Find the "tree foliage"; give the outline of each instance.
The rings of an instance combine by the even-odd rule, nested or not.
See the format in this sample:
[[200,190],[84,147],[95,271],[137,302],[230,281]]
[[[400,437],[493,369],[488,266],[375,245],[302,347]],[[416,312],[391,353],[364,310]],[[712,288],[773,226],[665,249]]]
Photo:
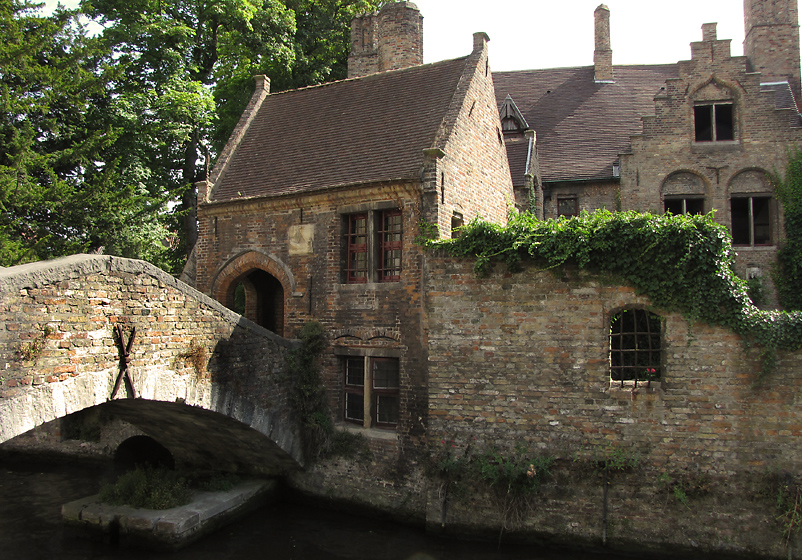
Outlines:
[[260,3],[249,0],[83,0],[81,5],[83,12],[104,28],[101,38],[109,53],[107,62],[120,70],[120,78],[110,86],[128,110],[124,114],[126,121],[137,132],[126,136],[131,142],[126,148],[137,155],[129,170],[138,178],[148,180],[168,198],[180,198],[179,214],[182,224],[180,253],[188,254],[196,240],[196,195],[194,184],[204,178],[211,157],[208,137],[212,134],[215,112],[213,88],[222,75],[246,71],[254,60],[270,59],[277,67],[291,64],[291,35],[295,30],[293,16],[276,0],[264,0]]
[[783,207],[786,238],[781,245],[777,255],[778,265],[774,275],[774,279],[777,289],[779,302],[785,309],[794,310],[802,310],[802,149],[796,147],[789,151],[785,176],[774,175],[773,180],[776,195]]
[[[0,125],[0,265],[10,265],[103,248],[106,253],[145,259],[176,273],[196,240],[196,182],[203,179],[230,134],[253,90],[253,74],[267,74],[274,84],[273,91],[315,84],[345,76],[350,18],[361,11],[370,11],[381,3],[374,0],[201,0],[81,0],[80,12],[61,9],[46,17],[29,0],[0,0],[0,25],[6,37],[0,49],[0,87],[2,110]],[[102,31],[89,35],[78,17],[87,18]]]
[[[14,0],[0,2],[0,23],[4,37],[0,52],[0,204],[0,264],[10,265],[95,249],[104,246],[115,247],[119,253],[138,252],[136,246],[149,245],[158,227],[141,214],[148,203],[146,193],[137,192],[131,185],[118,186],[116,181],[120,160],[110,156],[123,131],[108,118],[113,111],[114,101],[107,87],[115,71],[104,64],[104,51],[98,41],[87,36],[71,11],[60,10],[49,17],[38,16],[30,2]],[[142,226],[136,231],[130,231],[129,224],[136,221]]]

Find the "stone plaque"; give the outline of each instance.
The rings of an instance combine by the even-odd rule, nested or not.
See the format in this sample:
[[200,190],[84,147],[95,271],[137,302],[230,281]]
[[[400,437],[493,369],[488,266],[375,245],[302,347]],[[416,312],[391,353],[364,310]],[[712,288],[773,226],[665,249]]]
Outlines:
[[304,225],[297,225],[289,227],[289,255],[307,255],[312,254],[312,248],[314,236],[314,225],[310,224]]

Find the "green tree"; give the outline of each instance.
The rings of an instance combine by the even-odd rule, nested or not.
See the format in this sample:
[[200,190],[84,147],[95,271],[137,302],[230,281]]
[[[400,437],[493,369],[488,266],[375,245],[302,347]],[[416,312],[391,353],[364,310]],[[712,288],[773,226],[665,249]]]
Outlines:
[[788,161],[784,177],[778,174],[773,177],[775,192],[783,207],[786,239],[781,244],[777,257],[778,262],[774,275],[774,279],[778,294],[779,303],[787,310],[802,310],[802,149],[795,147],[788,153]]
[[134,160],[126,160],[124,176],[139,179],[151,194],[180,200],[175,216],[181,220],[182,242],[177,251],[185,257],[197,240],[195,183],[205,177],[211,155],[209,141],[214,121],[215,108],[212,91],[221,73],[237,74],[252,66],[253,61],[269,60],[277,66],[288,66],[292,60],[291,37],[295,30],[292,13],[275,0],[151,0],[83,0],[81,4],[83,12],[103,27],[102,40],[110,53],[106,62],[119,70],[119,78],[110,86],[123,111],[117,115],[127,132],[127,142],[119,144],[125,154],[135,154]]
[[196,240],[195,183],[204,178],[253,91],[253,75],[263,73],[271,77],[274,91],[346,77],[349,23],[354,14],[375,10],[380,0],[197,0],[82,0],[80,12],[103,30],[92,36],[80,24],[79,13],[63,10],[44,17],[29,0],[0,0],[0,23],[7,39],[0,48],[0,86],[3,108],[0,125],[0,263],[7,265],[103,248],[106,253],[145,259],[176,273]]
[[2,0],[0,4],[0,25],[4,38],[0,51],[0,235],[0,264],[11,265],[95,249],[115,243],[123,250],[132,244],[142,244],[136,233],[128,233],[128,221],[136,218],[146,231],[153,223],[142,215],[143,200],[132,189],[115,189],[119,162],[103,155],[120,137],[122,132],[107,119],[113,104],[107,86],[112,70],[103,64],[104,53],[99,43],[88,36],[71,11],[60,10],[47,17],[39,15],[36,6],[26,0]]

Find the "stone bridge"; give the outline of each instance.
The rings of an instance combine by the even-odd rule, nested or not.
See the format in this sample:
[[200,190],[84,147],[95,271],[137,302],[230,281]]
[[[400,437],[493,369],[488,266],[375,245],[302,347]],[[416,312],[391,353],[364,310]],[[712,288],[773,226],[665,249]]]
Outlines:
[[[168,448],[179,463],[264,474],[281,474],[302,465],[301,443],[293,417],[285,375],[286,355],[294,343],[269,332],[146,262],[107,256],[79,255],[0,270],[0,444],[43,423],[95,406],[130,423]],[[135,330],[128,358],[123,355]]]

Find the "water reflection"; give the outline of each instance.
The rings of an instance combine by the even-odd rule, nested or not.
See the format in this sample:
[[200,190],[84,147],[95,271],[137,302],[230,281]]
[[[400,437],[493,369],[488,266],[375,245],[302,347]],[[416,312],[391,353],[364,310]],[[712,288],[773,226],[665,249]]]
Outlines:
[[60,526],[60,504],[97,492],[103,478],[112,476],[110,470],[99,466],[57,463],[51,461],[23,462],[0,458],[0,558],[12,558],[16,560],[89,559],[249,560],[264,559],[289,560],[622,560],[617,556],[547,550],[532,546],[522,547],[448,540],[428,536],[421,530],[378,520],[348,515],[312,507],[282,503],[266,507],[187,548],[174,553],[160,553],[114,548],[105,543],[78,538]]

